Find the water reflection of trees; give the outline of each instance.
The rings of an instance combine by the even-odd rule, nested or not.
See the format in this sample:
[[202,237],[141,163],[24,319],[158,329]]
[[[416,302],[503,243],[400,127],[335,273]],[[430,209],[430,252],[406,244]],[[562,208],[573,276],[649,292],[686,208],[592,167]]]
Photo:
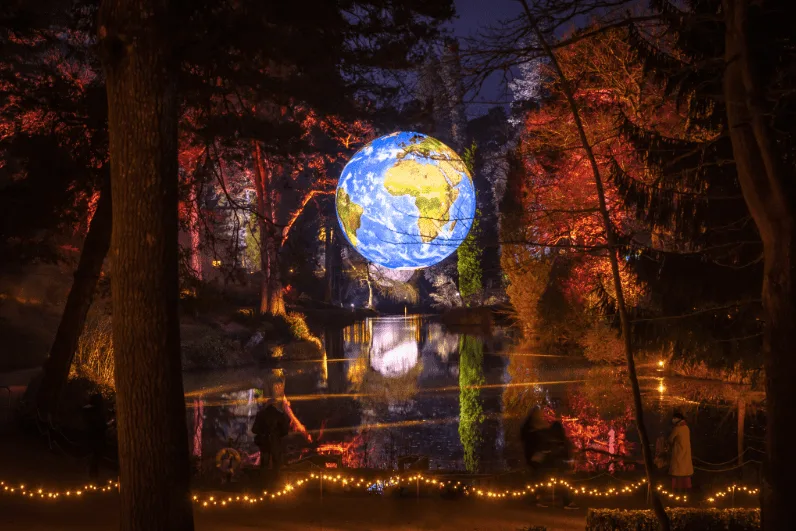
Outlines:
[[[625,459],[631,456],[632,445],[628,440],[628,429],[633,419],[633,412],[628,402],[622,411],[610,416],[597,405],[589,400],[586,395],[579,392],[572,392],[568,398],[565,410],[560,416],[566,432],[577,452],[575,456],[575,469],[586,471],[607,470],[611,472],[634,468],[634,462]],[[554,413],[550,412],[548,416],[553,417]]]
[[[543,388],[537,385],[511,385],[504,388],[502,394],[502,406],[507,455],[522,455],[521,440],[521,435],[520,431],[522,423],[533,406],[543,404],[546,399]],[[539,373],[536,363],[537,358],[521,355],[514,355],[510,351],[507,368],[508,381],[513,384],[524,384],[539,381]]]
[[476,472],[479,468],[482,439],[481,427],[484,422],[485,417],[481,401],[481,393],[478,387],[486,382],[483,371],[483,343],[476,337],[464,335],[460,338],[459,349],[460,354],[459,369],[459,385],[460,389],[459,404],[460,409],[459,418],[459,437],[464,450],[464,460],[465,468],[470,472]]
[[575,469],[584,471],[624,469],[628,467],[623,458],[630,454],[631,446],[627,439],[627,432],[633,417],[628,405],[629,401],[624,394],[624,387],[619,374],[610,369],[593,369],[587,372],[584,385],[549,388],[532,383],[540,380],[539,358],[518,354],[510,355],[507,371],[512,384],[504,389],[502,398],[507,450],[511,455],[522,455],[520,429],[526,416],[534,406],[542,406],[548,420],[560,419],[576,450],[575,459]]
[[[642,389],[645,408],[664,421],[661,433],[665,434],[668,429],[668,418],[674,410],[679,410],[688,418],[694,420],[701,416],[709,422],[709,432],[715,437],[716,431],[727,418],[733,415],[737,418],[736,441],[737,453],[740,457],[744,452],[744,438],[747,416],[752,416],[759,412],[762,393],[754,390],[748,385],[681,377],[671,377],[661,372],[644,375],[642,379]],[[630,399],[630,393],[622,370],[600,368],[590,370],[582,389],[589,403],[598,409],[603,419],[621,419]],[[717,426],[715,418],[716,412],[724,419]],[[723,444],[721,455],[727,455],[728,445]],[[634,419],[628,412],[626,416],[628,426]],[[693,444],[700,444],[695,439]]]

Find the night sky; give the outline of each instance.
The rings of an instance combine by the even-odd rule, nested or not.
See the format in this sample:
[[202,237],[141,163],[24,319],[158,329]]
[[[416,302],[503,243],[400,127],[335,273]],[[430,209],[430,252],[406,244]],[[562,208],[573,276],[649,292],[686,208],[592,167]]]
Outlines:
[[[455,37],[462,39],[475,35],[480,28],[497,25],[500,21],[516,16],[519,12],[520,7],[516,0],[455,0],[457,18],[450,25]],[[489,102],[502,101],[508,102],[506,93],[499,74],[494,74],[484,85],[478,94],[470,94],[467,112],[470,117],[482,114],[496,103],[479,104],[478,101],[485,101]]]
[[457,37],[464,37],[468,36],[482,25],[488,25],[513,16],[519,13],[519,4],[514,0],[455,0],[455,4],[458,17],[453,21],[452,26]]

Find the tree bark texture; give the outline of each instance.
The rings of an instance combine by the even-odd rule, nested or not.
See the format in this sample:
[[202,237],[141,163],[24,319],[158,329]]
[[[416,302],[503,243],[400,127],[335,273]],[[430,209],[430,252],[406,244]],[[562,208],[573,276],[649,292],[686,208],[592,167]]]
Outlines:
[[268,300],[267,309],[268,314],[273,316],[284,315],[286,314],[281,277],[281,272],[279,256],[281,247],[281,239],[275,234],[278,228],[271,224],[268,239],[266,243],[266,248],[268,255],[268,261],[269,265],[267,283]]
[[267,192],[268,188],[266,180],[267,176],[262,163],[261,152],[258,142],[254,141],[254,171],[258,234],[259,238],[260,271],[261,277],[259,314],[268,314],[269,289],[268,280],[268,252],[266,248],[266,243],[268,228],[266,220],[268,216],[267,210]]
[[181,368],[178,311],[178,196],[176,66],[169,40],[176,27],[170,0],[104,0],[99,11],[99,45],[107,85],[113,209],[113,229],[111,238],[113,322],[117,418],[119,445],[121,530],[126,531],[188,531],[193,530],[188,439]]
[[73,359],[76,352],[106,255],[110,247],[112,219],[112,203],[110,186],[106,186],[100,193],[96,211],[89,226],[73,281],[52,346],[43,368],[43,378],[37,396],[37,407],[40,413],[45,416],[54,413],[62,389],[67,380]]
[[279,252],[281,245],[280,230],[275,224],[275,211],[271,183],[271,168],[264,163],[262,153],[259,145],[255,140],[254,145],[255,170],[254,175],[257,200],[261,272],[260,313],[274,316],[285,314],[285,309],[279,263]]
[[523,0],[522,4],[529,22],[536,37],[548,57],[559,79],[562,91],[568,103],[583,148],[592,170],[598,197],[600,211],[608,245],[608,251],[616,297],[617,310],[619,315],[629,380],[631,385],[637,428],[639,434],[648,485],[654,512],[661,531],[670,531],[670,522],[656,490],[652,488],[654,466],[651,445],[644,421],[643,404],[635,364],[629,319],[625,302],[619,267],[617,241],[609,215],[602,178],[592,147],[585,130],[570,82],[560,65],[554,52],[548,44],[529,8],[527,1]]
[[765,317],[763,340],[763,356],[766,396],[766,455],[761,492],[763,530],[796,529],[796,514],[791,506],[796,490],[793,479],[796,475],[796,456],[793,452],[793,413],[796,409],[796,387],[792,381],[796,368],[796,296],[793,291],[796,274],[796,232],[793,227],[796,204],[793,189],[794,175],[785,166],[786,157],[778,148],[775,130],[771,122],[775,109],[767,99],[764,85],[756,69],[757,61],[748,40],[755,37],[748,29],[750,0],[723,0],[722,4],[725,21],[725,55],[724,94],[730,135],[737,172],[744,197],[761,236],[764,248],[764,270],[762,301]]
[[200,222],[199,210],[200,206],[200,199],[198,195],[198,185],[192,185],[189,200],[189,225],[191,253],[191,267],[198,280],[203,280],[203,269],[201,249]]
[[366,280],[368,288],[368,297],[367,308],[372,310],[373,306],[373,290],[371,273],[370,268],[370,264],[368,261],[366,264]]

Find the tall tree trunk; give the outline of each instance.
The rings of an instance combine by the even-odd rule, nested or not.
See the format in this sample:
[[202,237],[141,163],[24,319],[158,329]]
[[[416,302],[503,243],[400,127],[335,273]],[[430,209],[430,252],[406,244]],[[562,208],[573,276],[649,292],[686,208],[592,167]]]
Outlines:
[[263,162],[261,149],[255,140],[254,145],[255,169],[255,185],[257,198],[258,218],[258,227],[260,239],[261,273],[260,313],[275,316],[285,314],[285,309],[279,264],[279,250],[281,246],[281,240],[278,236],[279,230],[274,223],[274,217],[275,211],[271,183],[271,168],[267,168]]
[[268,299],[267,310],[268,314],[274,316],[285,315],[286,311],[283,295],[283,288],[281,280],[281,272],[279,260],[279,251],[281,247],[281,239],[278,239],[274,233],[279,229],[272,225],[269,238],[266,246],[268,253],[269,271],[268,280]]
[[670,522],[656,490],[652,488],[654,464],[650,441],[645,425],[642,399],[635,364],[629,319],[626,307],[619,268],[617,242],[606,201],[603,183],[597,162],[583,124],[573,90],[553,51],[548,44],[528,6],[527,0],[522,0],[522,4],[530,25],[536,37],[549,59],[558,77],[562,91],[569,105],[574,122],[577,128],[580,141],[591,167],[598,196],[600,212],[608,246],[608,251],[616,297],[617,310],[619,314],[629,380],[630,378],[637,427],[640,439],[646,474],[652,500],[653,508],[661,531],[670,531]]
[[324,257],[325,261],[325,278],[326,282],[325,291],[325,302],[328,304],[332,304],[334,298],[333,293],[334,282],[333,271],[334,263],[333,259],[334,245],[334,221],[327,221],[325,232],[325,253]]
[[112,202],[109,184],[101,191],[96,211],[89,226],[73,281],[55,338],[43,368],[43,377],[37,396],[37,407],[41,414],[48,415],[54,412],[61,391],[68,377],[70,369],[84,326],[106,255],[110,246],[112,219]]
[[189,447],[181,368],[178,311],[178,197],[176,61],[172,53],[170,36],[176,25],[170,0],[104,0],[99,11],[99,47],[106,77],[113,203],[113,227],[111,243],[114,358],[119,447],[121,530],[126,531],[192,531],[193,519],[189,485],[190,478]]
[[269,301],[269,255],[267,244],[269,227],[266,219],[268,219],[267,196],[268,186],[266,181],[267,175],[262,163],[262,156],[259,144],[254,140],[254,162],[255,170],[254,174],[257,210],[257,225],[258,227],[261,283],[259,311],[260,315],[268,313]]
[[195,274],[198,280],[203,280],[203,275],[202,257],[200,249],[201,240],[200,236],[199,217],[200,199],[198,196],[197,184],[191,185],[191,191],[189,201],[189,224],[191,252],[191,267]]
[[796,529],[796,514],[791,505],[796,489],[792,481],[796,474],[796,457],[792,450],[792,415],[796,408],[796,388],[792,381],[796,368],[796,295],[794,291],[796,276],[796,230],[794,223],[796,200],[793,194],[793,174],[784,168],[785,155],[779,151],[771,122],[774,111],[768,101],[756,68],[758,59],[754,58],[749,39],[754,37],[748,29],[749,0],[722,0],[725,23],[725,53],[724,94],[734,158],[743,195],[763,241],[764,253],[764,269],[762,302],[765,318],[763,341],[766,399],[766,455],[761,493],[763,530]]
[[373,296],[372,279],[370,269],[370,263],[366,263],[366,280],[368,288],[368,297],[367,308],[372,310],[373,306]]

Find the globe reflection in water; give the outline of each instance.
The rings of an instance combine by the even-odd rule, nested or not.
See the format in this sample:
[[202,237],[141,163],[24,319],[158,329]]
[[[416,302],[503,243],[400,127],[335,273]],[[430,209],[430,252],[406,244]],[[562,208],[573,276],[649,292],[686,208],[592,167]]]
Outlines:
[[392,378],[401,376],[407,373],[417,365],[419,357],[418,341],[419,323],[416,319],[396,318],[382,318],[369,320],[370,334],[372,341],[370,352],[370,364],[372,368],[383,376]]
[[[372,318],[356,322],[328,338],[338,344],[332,355],[313,360],[278,360],[279,366],[185,373],[188,422],[197,474],[220,482],[215,455],[229,445],[242,455],[242,470],[256,467],[259,456],[251,428],[263,398],[286,398],[290,401],[291,429],[285,440],[286,467],[316,455],[339,455],[344,468],[395,469],[401,456],[428,456],[431,469],[493,473],[524,466],[524,455],[520,435],[523,420],[533,406],[546,403],[546,414],[561,418],[569,438],[577,449],[574,469],[590,473],[636,467],[641,447],[632,435],[633,415],[627,404],[624,377],[613,369],[579,367],[568,358],[538,356],[526,349],[509,347],[509,339],[497,326],[491,339],[455,334],[433,319],[412,316]],[[716,461],[736,456],[736,424],[724,422],[728,404],[743,412],[747,406],[737,387],[668,377],[664,385],[650,378],[642,389],[649,404],[651,428],[666,430],[673,405],[683,399],[700,403],[699,420],[695,419],[692,440],[696,455],[716,454]],[[761,437],[765,434],[747,421],[748,436]]]

